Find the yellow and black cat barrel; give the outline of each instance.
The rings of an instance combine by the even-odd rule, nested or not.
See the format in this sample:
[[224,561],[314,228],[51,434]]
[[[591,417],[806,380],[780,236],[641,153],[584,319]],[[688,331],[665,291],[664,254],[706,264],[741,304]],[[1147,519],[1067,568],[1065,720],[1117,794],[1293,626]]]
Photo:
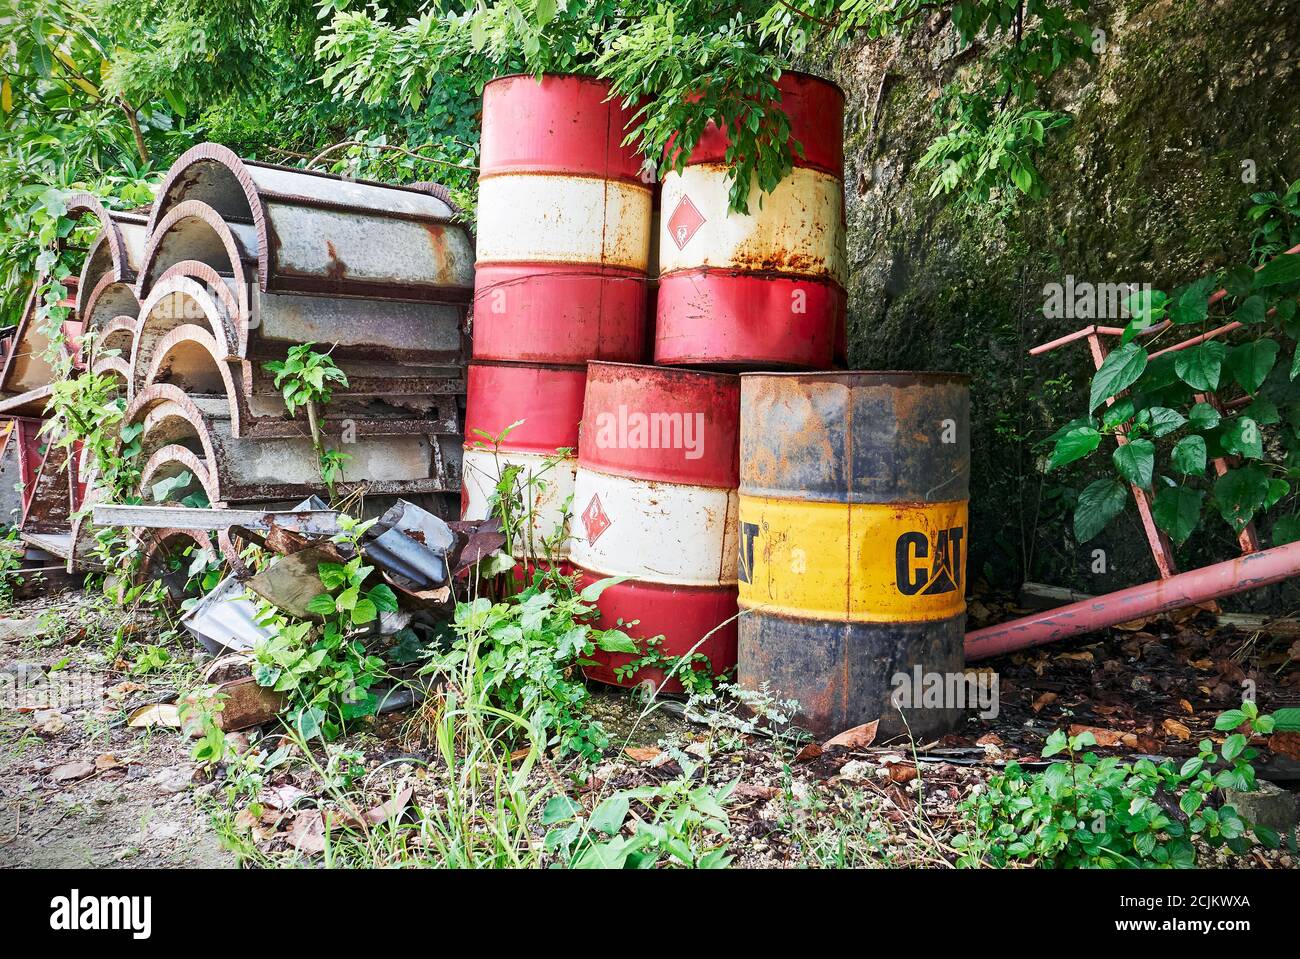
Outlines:
[[800,723],[820,736],[879,719],[879,737],[903,733],[925,738],[951,730],[962,714],[937,688],[951,689],[964,668],[965,570],[968,543],[969,429],[969,380],[962,374],[919,372],[742,374],[739,515],[739,683],[754,690],[766,681],[778,696],[800,701]]

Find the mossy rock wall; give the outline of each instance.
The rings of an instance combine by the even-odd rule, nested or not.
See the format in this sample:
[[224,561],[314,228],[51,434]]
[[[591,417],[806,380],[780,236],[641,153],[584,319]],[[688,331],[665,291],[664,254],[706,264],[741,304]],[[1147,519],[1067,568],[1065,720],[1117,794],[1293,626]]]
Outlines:
[[[852,367],[960,370],[972,374],[973,429],[971,579],[1013,588],[1026,578],[1099,593],[1154,578],[1156,573],[1134,508],[1089,544],[1075,544],[1062,497],[1090,480],[1087,470],[1042,476],[1036,443],[1085,409],[1092,364],[1085,343],[1032,359],[1028,348],[1086,325],[1086,321],[1044,318],[1044,285],[1073,278],[1094,283],[1149,283],[1164,290],[1245,258],[1250,238],[1243,217],[1251,192],[1282,186],[1300,174],[1300,3],[1283,0],[1166,1],[1095,4],[1094,22],[1107,39],[1097,64],[1074,67],[1043,92],[1047,105],[1070,112],[1075,121],[1052,139],[1039,162],[1050,192],[1041,201],[1013,200],[971,211],[929,196],[930,173],[917,164],[936,132],[933,102],[943,84],[972,66],[957,55],[953,33],[937,17],[900,43],[873,40],[822,65],[848,94],[846,194],[850,269],[850,360]],[[1235,540],[1216,519],[1179,552],[1185,568],[1236,554]],[[1256,183],[1243,182],[1243,161],[1256,167]],[[1106,573],[1094,572],[1097,549],[1105,551]]]

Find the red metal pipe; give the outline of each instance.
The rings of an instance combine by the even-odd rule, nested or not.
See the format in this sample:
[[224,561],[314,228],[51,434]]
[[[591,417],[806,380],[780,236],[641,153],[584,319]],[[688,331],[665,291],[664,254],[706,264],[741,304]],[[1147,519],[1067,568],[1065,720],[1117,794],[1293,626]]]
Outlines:
[[964,637],[967,661],[1000,655],[1084,634],[1143,617],[1166,612],[1279,582],[1300,574],[1300,542],[1294,542],[1152,582],[1067,605],[1059,608],[969,633]]

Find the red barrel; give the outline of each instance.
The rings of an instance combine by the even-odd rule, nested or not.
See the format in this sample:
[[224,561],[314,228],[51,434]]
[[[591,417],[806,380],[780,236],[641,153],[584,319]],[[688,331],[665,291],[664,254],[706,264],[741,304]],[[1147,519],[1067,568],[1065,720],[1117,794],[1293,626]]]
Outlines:
[[[714,674],[733,668],[736,660],[736,528],[738,472],[739,378],[724,374],[597,362],[589,364],[571,528],[571,558],[586,582],[615,575],[631,578],[605,590],[598,602],[601,628],[621,627],[639,643],[663,635],[659,656],[673,658],[693,652],[706,656]],[[661,661],[630,676],[614,672],[641,656],[596,653],[597,665],[586,668],[591,679],[628,686],[647,680],[663,683],[666,665]],[[681,683],[673,679],[663,688],[680,692]]]
[[[568,553],[564,510],[573,493],[579,425],[581,421],[586,373],[585,367],[475,361],[469,364],[465,440],[462,468],[462,516],[469,521],[487,518],[499,479],[509,467],[521,468],[515,486],[525,509],[532,514],[532,524],[513,552],[520,557],[561,559]],[[492,440],[517,423],[497,445]],[[557,450],[570,449],[569,455],[557,460]]]
[[650,234],[652,184],[643,179],[642,156],[622,144],[632,114],[609,96],[609,83],[589,77],[546,75],[539,80],[531,76],[510,76],[491,81],[484,89],[474,317],[474,356],[479,359],[581,364],[592,358],[637,361],[645,357],[645,291]]
[[659,272],[654,355],[655,363],[741,369],[771,368],[822,369],[844,362],[846,350],[846,228],[843,193],[843,93],[831,82],[803,74],[785,73],[778,82],[780,106],[790,118],[792,139],[803,147],[794,153],[794,171],[766,196],[753,184],[746,215],[728,212],[731,175],[724,157],[730,141],[726,131],[710,123],[681,173],[668,173],[662,185],[662,221],[659,233]]

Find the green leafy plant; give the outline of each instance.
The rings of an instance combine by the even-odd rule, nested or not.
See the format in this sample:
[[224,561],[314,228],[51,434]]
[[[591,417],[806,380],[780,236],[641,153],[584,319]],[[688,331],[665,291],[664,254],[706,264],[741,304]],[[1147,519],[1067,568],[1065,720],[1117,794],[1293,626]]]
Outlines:
[[131,669],[132,675],[146,675],[150,673],[161,671],[171,663],[171,655],[163,646],[151,645],[143,648],[139,651],[132,663]]
[[[1300,470],[1300,372],[1300,254],[1282,254],[1256,270],[1244,265],[1214,273],[1173,291],[1145,290],[1132,295],[1124,302],[1130,319],[1119,345],[1108,354],[1092,380],[1086,415],[1071,421],[1046,440],[1049,471],[1092,457],[1108,434],[1119,441],[1111,455],[1112,474],[1095,480],[1079,494],[1074,513],[1074,532],[1079,543],[1094,538],[1129,505],[1129,485],[1145,490],[1152,496],[1154,522],[1179,546],[1201,526],[1208,507],[1236,534],[1260,516],[1279,506],[1271,531],[1274,546],[1300,538],[1293,484]],[[1191,346],[1153,356],[1165,344],[1204,333],[1212,336]],[[1225,460],[1227,471],[1206,475],[1209,460]]]
[[[552,797],[543,808],[542,825],[549,827],[545,840],[545,848],[570,868],[651,868],[663,864],[705,869],[727,868],[734,858],[728,852],[730,821],[725,807],[740,779],[718,786],[699,781],[700,766],[679,755],[682,774],[667,783],[619,791],[599,802],[590,812],[566,794]],[[630,816],[633,824],[628,836],[624,832]]]
[[664,636],[650,637],[640,643],[640,653],[636,658],[614,669],[616,678],[621,682],[628,681],[643,669],[656,669],[662,671],[666,677],[677,679],[688,693],[705,694],[712,692],[718,680],[708,656],[697,651],[678,656],[665,653],[662,648]]
[[305,739],[335,739],[351,721],[374,714],[379,700],[369,689],[387,673],[384,659],[370,652],[359,631],[377,619],[380,613],[398,609],[395,593],[386,583],[366,585],[374,570],[363,563],[359,548],[360,537],[371,523],[359,523],[344,514],[339,518],[343,531],[335,539],[356,556],[342,563],[320,563],[317,571],[323,590],[308,603],[308,611],[323,621],[294,621],[268,604],[261,604],[259,622],[273,631],[271,637],[256,642],[254,677],[258,684],[289,696],[286,720]]
[[348,384],[347,377],[328,354],[315,351],[313,342],[291,346],[284,361],[272,361],[264,364],[264,369],[273,374],[275,387],[280,390],[288,414],[292,417],[302,407],[307,413],[312,442],[317,455],[321,476],[333,499],[336,481],[340,476],[351,455],[325,446],[320,421],[324,406],[329,403],[335,386],[346,388]]
[[[543,507],[554,482],[552,474],[565,466],[573,453],[573,449],[563,448],[544,458],[536,468],[530,469],[518,463],[510,463],[502,454],[502,445],[513,431],[524,423],[520,419],[494,435],[477,428],[471,430],[474,448],[492,450],[496,475],[486,477],[493,485],[487,504],[488,514],[500,519],[505,541],[503,551],[506,557],[525,555],[545,558],[553,562],[560,558],[562,546],[568,537],[568,526],[571,516],[571,498],[553,507]],[[542,529],[553,522],[554,529],[544,533]]]
[[[1158,764],[1146,758],[1130,763],[1084,751],[1097,742],[1088,730],[1072,736],[1058,730],[1049,737],[1043,751],[1044,759],[1066,753],[1067,760],[1055,762],[1043,773],[1028,773],[1014,762],[988,782],[987,787],[959,806],[969,825],[951,844],[962,853],[958,866],[1025,864],[1062,867],[1145,867],[1192,868],[1197,862],[1195,839],[1239,854],[1249,848],[1249,835],[1275,849],[1279,837],[1270,830],[1244,822],[1233,806],[1222,802],[1222,790],[1253,791],[1256,776],[1250,762],[1257,754],[1244,733],[1232,732],[1217,750],[1209,739],[1200,741],[1197,754],[1179,765],[1171,760]],[[1260,714],[1254,702],[1244,702],[1241,708],[1220,715],[1215,728],[1226,731],[1245,724],[1262,735],[1275,729],[1275,718]]]
[[21,540],[16,526],[9,526],[0,538],[0,609],[7,609],[12,603],[16,589],[24,582],[21,571],[25,547]]
[[1251,195],[1252,205],[1247,213],[1247,220],[1253,224],[1251,234],[1251,251],[1253,262],[1260,264],[1300,244],[1300,177],[1280,194],[1275,191],[1261,191]]
[[456,637],[449,651],[434,654],[423,671],[450,674],[468,672],[488,703],[506,713],[523,717],[538,740],[562,754],[573,753],[593,761],[609,741],[600,724],[591,720],[585,709],[589,694],[577,670],[599,649],[609,652],[634,652],[633,641],[619,629],[601,630],[591,625],[600,593],[619,579],[603,579],[577,591],[572,580],[557,573],[538,572],[524,590],[497,603],[483,597],[457,604],[453,622]]

